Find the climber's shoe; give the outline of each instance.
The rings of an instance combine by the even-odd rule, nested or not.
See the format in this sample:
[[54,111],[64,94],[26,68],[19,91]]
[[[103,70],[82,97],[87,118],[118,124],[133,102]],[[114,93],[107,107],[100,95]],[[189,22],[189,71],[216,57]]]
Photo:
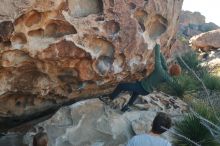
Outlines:
[[107,96],[100,96],[99,99],[100,100],[106,104],[108,105],[113,101]]

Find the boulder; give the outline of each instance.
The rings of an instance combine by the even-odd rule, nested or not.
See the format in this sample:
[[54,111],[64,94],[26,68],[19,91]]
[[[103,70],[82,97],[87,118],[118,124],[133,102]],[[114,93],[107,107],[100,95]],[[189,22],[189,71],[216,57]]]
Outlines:
[[211,22],[207,23],[205,21],[205,16],[204,16],[199,12],[181,11],[180,17],[179,19],[179,23],[177,35],[175,39],[173,39],[173,44],[171,48],[172,52],[170,53],[174,54],[178,54],[187,52],[191,50],[191,48],[189,42],[190,38],[196,35],[213,30],[219,29],[219,26],[214,23]]
[[212,49],[216,49],[220,48],[220,29],[216,29],[218,30],[215,30],[204,33],[194,36],[190,39],[191,44],[193,48],[200,49],[206,51]]
[[144,69],[148,73],[152,71],[153,61],[152,50],[156,42],[156,39],[160,39],[162,51],[168,58],[170,54],[171,39],[175,37],[177,22],[182,6],[183,0],[115,0],[11,0],[1,1],[0,12],[0,125],[0,129],[10,127],[14,125],[46,114],[45,112],[56,109],[65,104],[69,104],[111,92],[114,88],[116,84],[122,81],[134,81],[145,76]]
[[204,23],[205,23],[205,16],[204,16],[199,12],[183,11],[181,11],[180,20],[179,18],[179,23],[186,26],[190,24],[194,24],[198,25]]

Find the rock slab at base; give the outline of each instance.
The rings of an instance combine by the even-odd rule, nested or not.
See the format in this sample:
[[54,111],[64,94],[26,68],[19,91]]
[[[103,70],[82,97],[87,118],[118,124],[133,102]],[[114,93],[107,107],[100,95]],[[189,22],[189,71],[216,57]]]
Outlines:
[[[182,101],[173,97],[169,96],[159,93],[155,93],[147,96],[140,97],[141,101],[133,107],[130,112],[121,113],[118,108],[115,110],[105,105],[100,101],[96,99],[88,100],[76,103],[70,106],[61,108],[52,118],[35,126],[35,129],[44,129],[44,132],[47,133],[49,141],[49,146],[118,146],[122,146],[135,134],[139,134],[144,133],[150,131],[152,122],[158,110],[171,114],[173,121],[179,120],[182,114],[186,112],[187,105]],[[39,130],[34,131],[36,132],[31,132],[27,133],[25,137],[26,143],[32,143],[33,137]],[[123,98],[125,99],[129,96],[125,94],[120,96],[117,100],[124,101],[119,99]],[[170,138],[167,132],[164,136],[167,138]],[[148,110],[143,110],[145,106]],[[141,108],[136,108],[139,106]]]

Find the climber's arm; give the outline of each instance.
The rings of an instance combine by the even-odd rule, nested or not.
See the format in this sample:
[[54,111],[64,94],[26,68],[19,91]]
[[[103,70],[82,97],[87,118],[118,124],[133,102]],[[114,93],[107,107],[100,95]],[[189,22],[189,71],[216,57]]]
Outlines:
[[165,58],[162,53],[160,53],[161,63],[164,70],[167,71],[168,69]]
[[155,68],[159,67],[161,64],[160,51],[160,45],[158,44],[156,44],[154,48],[154,52],[155,62]]

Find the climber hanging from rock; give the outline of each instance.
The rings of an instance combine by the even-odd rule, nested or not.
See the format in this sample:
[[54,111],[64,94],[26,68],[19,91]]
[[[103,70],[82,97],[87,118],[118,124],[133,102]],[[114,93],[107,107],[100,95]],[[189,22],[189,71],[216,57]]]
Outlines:
[[[112,102],[113,100],[117,98],[119,94],[123,91],[128,91],[132,92],[132,93],[131,97],[126,105],[125,104],[121,110],[121,111],[125,112],[126,111],[129,109],[129,106],[133,105],[134,101],[137,99],[138,95],[147,95],[153,92],[154,88],[158,85],[163,82],[167,82],[172,88],[179,86],[177,82],[170,76],[168,72],[168,68],[164,57],[160,51],[160,45],[156,44],[154,48],[155,63],[154,67],[154,71],[148,76],[144,78],[140,81],[138,81],[134,83],[119,83],[115,89],[112,93],[106,96],[101,96],[99,99],[107,104]],[[177,65],[175,65],[175,69],[176,69],[178,73],[176,74],[170,74],[173,75],[179,75],[181,71],[180,67]]]

